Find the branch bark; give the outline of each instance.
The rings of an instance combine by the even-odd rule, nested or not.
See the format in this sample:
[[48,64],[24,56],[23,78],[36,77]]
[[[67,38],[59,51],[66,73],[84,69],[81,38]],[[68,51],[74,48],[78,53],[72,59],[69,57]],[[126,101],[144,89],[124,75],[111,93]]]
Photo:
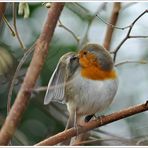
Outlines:
[[48,12],[47,20],[46,21],[44,25],[43,30],[40,35],[38,39],[35,44],[35,51],[32,60],[28,69],[22,85],[13,105],[8,115],[2,128],[0,132],[0,145],[7,145],[12,137],[21,119],[23,113],[27,107],[31,93],[30,91],[26,91],[33,88],[40,73],[42,67],[44,63],[48,50],[48,46],[52,38],[56,25],[62,10],[64,6],[64,3],[52,3],[52,5]]
[[[121,7],[121,6],[120,2],[118,2],[114,3],[114,4],[111,16],[110,20],[110,24],[112,24],[114,26],[115,26],[118,19],[119,14]],[[103,44],[106,49],[109,50],[110,49],[110,45],[111,41],[114,28],[114,27],[111,26],[111,25],[108,25],[105,37],[104,42]]]
[[6,3],[2,2],[0,4],[0,26],[1,24],[2,17],[5,11],[6,7]]
[[16,5],[14,1],[13,4],[13,24],[15,32],[15,34],[17,38],[21,48],[24,50],[26,50],[26,48],[21,38],[17,28],[16,16],[17,12]]
[[36,144],[36,146],[54,145],[55,145],[72,137],[76,136],[78,132],[80,134],[88,131],[101,126],[108,124],[121,119],[134,115],[138,113],[140,113],[148,110],[148,102],[146,102],[146,103],[134,106],[117,112],[104,116],[101,117],[95,120],[93,120],[85,124],[84,127],[78,127],[78,129],[72,128],[57,134],[42,141]]
[[114,53],[114,59],[113,57],[114,61],[115,62],[117,55],[118,52],[121,47],[125,42],[126,41],[131,38],[147,38],[148,36],[135,36],[131,35],[131,32],[136,22],[143,16],[147,13],[148,13],[148,9],[147,9],[143,12],[137,17],[136,18],[131,24],[132,25],[129,25],[126,27],[123,28],[128,28],[128,31],[126,35],[117,46],[112,53]]

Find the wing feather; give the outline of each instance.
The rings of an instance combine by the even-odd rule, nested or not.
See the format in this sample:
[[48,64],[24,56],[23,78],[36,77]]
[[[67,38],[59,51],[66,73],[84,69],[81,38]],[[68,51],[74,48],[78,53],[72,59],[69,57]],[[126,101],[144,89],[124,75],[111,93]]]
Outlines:
[[50,80],[49,81],[47,90],[45,96],[44,100],[44,104],[47,104],[51,102],[51,101],[55,101],[62,102],[64,101],[64,97],[65,85],[65,78],[66,64],[61,62],[60,60],[59,63],[58,63],[56,68],[52,75]]

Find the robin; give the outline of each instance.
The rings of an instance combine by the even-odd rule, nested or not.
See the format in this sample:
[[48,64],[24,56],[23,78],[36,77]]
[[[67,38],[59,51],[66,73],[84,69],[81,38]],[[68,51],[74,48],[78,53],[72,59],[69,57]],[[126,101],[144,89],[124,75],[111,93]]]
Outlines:
[[69,118],[67,124],[66,129],[70,128],[77,125],[78,121],[85,117],[85,121],[89,121],[94,114],[102,111],[106,108],[108,108],[112,101],[117,91],[118,85],[117,74],[115,70],[113,61],[108,51],[101,46],[97,44],[86,44],[84,48],[77,53],[71,52],[64,54],[60,59],[55,70],[52,75],[50,80],[48,86],[44,101],[44,104],[48,104],[51,101],[56,101],[66,103],[69,114]]

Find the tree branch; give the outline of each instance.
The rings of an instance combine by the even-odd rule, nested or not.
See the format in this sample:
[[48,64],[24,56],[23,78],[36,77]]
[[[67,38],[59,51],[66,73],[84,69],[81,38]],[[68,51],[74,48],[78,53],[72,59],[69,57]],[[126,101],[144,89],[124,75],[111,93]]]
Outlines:
[[18,65],[17,66],[16,70],[12,79],[10,83],[10,88],[9,89],[7,103],[7,115],[9,113],[11,106],[11,100],[14,86],[19,72],[20,72],[20,70],[28,57],[33,51],[34,49],[34,44],[32,47],[27,50],[21,59]]
[[148,62],[148,61],[143,60],[135,61],[137,60],[131,61],[133,60],[126,60],[128,61],[123,61],[115,64],[116,67],[119,66],[126,64],[133,63],[143,64],[147,64]]
[[59,20],[59,27],[63,28],[64,29],[72,35],[77,42],[78,44],[80,40],[80,39],[73,31],[62,23],[60,19]]
[[146,102],[146,103],[134,106],[128,108],[111,114],[104,116],[98,118],[98,119],[90,121],[87,123],[82,127],[78,127],[78,129],[72,128],[57,134],[42,141],[36,144],[36,146],[51,145],[55,145],[72,137],[76,136],[78,132],[80,134],[88,131],[101,126],[108,124],[121,119],[134,115],[138,113],[140,113],[148,110],[148,102]]
[[14,1],[13,3],[13,27],[14,25],[15,34],[17,38],[21,48],[24,50],[26,50],[26,48],[22,40],[21,39],[21,38],[17,29],[16,16],[16,5]]
[[5,11],[6,7],[6,3],[2,2],[0,4],[0,26],[1,24],[2,17]]
[[22,85],[14,103],[10,111],[0,132],[0,145],[7,145],[12,137],[21,119],[21,117],[23,113],[27,107],[28,101],[29,103],[29,98],[31,94],[28,90],[27,92],[26,89],[31,89],[35,86],[36,80],[37,80],[40,73],[42,67],[44,63],[48,50],[48,46],[52,38],[56,25],[62,10],[64,6],[64,3],[52,3],[52,5],[48,12],[47,20],[46,21],[44,25],[43,30],[40,35],[35,45],[35,51],[32,60],[28,69]]
[[148,36],[132,36],[130,35],[133,28],[133,27],[138,20],[144,15],[147,13],[148,13],[148,10],[146,10],[138,16],[131,24],[130,26],[129,24],[129,28],[127,29],[129,29],[126,35],[119,44],[114,50],[113,52],[114,54],[114,60],[115,62],[116,58],[118,52],[120,48],[124,43],[127,39],[132,38],[147,38]]
[[[111,16],[110,23],[111,24],[114,26],[115,26],[118,19],[119,14],[121,7],[121,6],[120,2],[118,2],[114,3],[114,4]],[[111,42],[112,36],[114,29],[115,28],[110,25],[109,26],[108,24],[107,29],[105,37],[104,42],[103,44],[106,49],[109,50]]]
[[98,13],[96,16],[96,17],[101,20],[101,21],[107,25],[111,26],[111,27],[116,29],[123,30],[130,28],[130,26],[120,27],[112,24],[103,19]]
[[14,37],[15,36],[15,32],[11,26],[7,19],[3,14],[2,17],[2,18],[5,23],[6,24],[8,28],[11,33],[12,36]]

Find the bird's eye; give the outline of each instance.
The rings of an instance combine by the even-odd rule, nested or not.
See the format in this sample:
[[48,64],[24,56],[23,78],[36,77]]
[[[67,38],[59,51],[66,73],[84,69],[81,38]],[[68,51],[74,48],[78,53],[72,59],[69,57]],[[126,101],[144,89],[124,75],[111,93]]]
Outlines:
[[87,51],[84,51],[83,54],[86,55],[87,55]]

